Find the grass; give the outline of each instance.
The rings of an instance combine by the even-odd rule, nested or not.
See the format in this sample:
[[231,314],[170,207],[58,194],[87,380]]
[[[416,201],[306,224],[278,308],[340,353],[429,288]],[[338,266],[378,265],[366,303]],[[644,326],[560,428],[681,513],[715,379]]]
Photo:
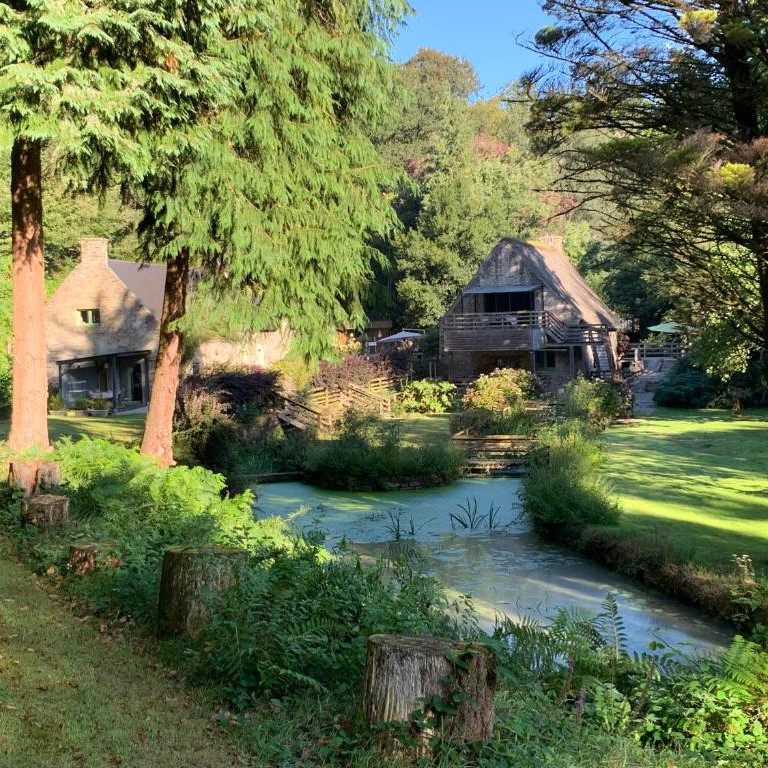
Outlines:
[[768,410],[752,410],[735,419],[728,411],[691,411],[659,409],[654,416],[643,420],[638,424],[609,429],[601,438],[607,452],[603,470],[614,486],[624,513],[617,533],[621,535],[644,535],[653,537],[689,561],[706,567],[727,570],[733,554],[750,554],[758,573],[768,574]]
[[450,427],[450,414],[421,415],[417,414],[411,414],[398,418],[401,425],[403,443],[418,447],[448,442],[451,436]]
[[217,733],[201,697],[174,680],[160,665],[151,663],[118,634],[99,633],[94,622],[76,618],[40,586],[40,581],[2,552],[0,556],[0,765],[18,768],[69,768],[123,766],[134,768],[173,768],[181,765],[199,768],[240,765],[236,755]]
[[[84,416],[78,417],[48,416],[49,439],[55,441],[64,436],[76,437],[80,435],[104,438],[119,443],[130,445],[134,445],[140,442],[144,427],[145,414],[130,414],[105,417],[92,417]],[[0,441],[7,441],[10,425],[8,420],[0,420]]]

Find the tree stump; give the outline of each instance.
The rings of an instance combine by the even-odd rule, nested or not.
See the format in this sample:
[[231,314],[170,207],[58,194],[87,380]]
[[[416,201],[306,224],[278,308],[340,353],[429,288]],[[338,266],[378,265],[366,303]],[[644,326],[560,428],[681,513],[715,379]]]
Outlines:
[[10,462],[9,467],[8,479],[9,485],[20,488],[26,497],[35,494],[42,488],[50,488],[60,485],[60,469],[57,462],[33,459],[31,460],[20,460]]
[[21,517],[24,525],[34,525],[40,528],[49,528],[69,521],[69,497],[51,494],[40,494],[33,496],[26,497],[21,500]]
[[240,570],[247,562],[249,554],[246,550],[224,547],[177,547],[166,550],[163,561],[158,608],[158,632],[162,635],[197,634],[207,622],[209,618],[205,593],[214,594],[222,592],[236,583]]
[[[68,558],[68,572],[83,576],[92,574],[97,568],[99,556],[105,552],[111,552],[114,547],[113,543],[81,542],[70,546]],[[121,564],[118,559],[111,556],[107,560],[106,564],[114,566]]]
[[493,697],[495,684],[494,660],[487,648],[477,644],[458,643],[435,637],[413,637],[381,634],[369,637],[366,676],[363,697],[363,711],[368,723],[394,722],[415,724],[413,714],[421,709],[427,717],[435,716],[435,727],[429,727],[420,733],[424,740],[435,734],[456,742],[475,741],[487,742],[491,739],[494,717]]

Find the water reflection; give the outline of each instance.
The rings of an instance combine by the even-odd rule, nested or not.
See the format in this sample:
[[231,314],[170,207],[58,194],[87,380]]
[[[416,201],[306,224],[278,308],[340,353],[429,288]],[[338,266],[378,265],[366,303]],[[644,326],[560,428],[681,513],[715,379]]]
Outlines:
[[[519,480],[509,478],[488,480],[466,479],[445,488],[383,493],[360,493],[325,491],[298,483],[281,483],[258,488],[257,515],[283,515],[299,530],[323,530],[328,547],[335,547],[343,540],[364,557],[390,557],[392,545],[415,547],[423,558],[428,571],[441,581],[449,596],[470,595],[483,625],[489,629],[501,613],[517,618],[527,615],[542,619],[552,615],[558,607],[578,606],[597,613],[608,591],[617,597],[632,650],[645,651],[654,637],[670,644],[686,644],[702,652],[722,647],[730,641],[728,629],[709,620],[696,611],[568,551],[541,541],[519,517]],[[463,526],[473,520],[480,523],[475,531]],[[495,530],[487,530],[489,517],[494,521]]]

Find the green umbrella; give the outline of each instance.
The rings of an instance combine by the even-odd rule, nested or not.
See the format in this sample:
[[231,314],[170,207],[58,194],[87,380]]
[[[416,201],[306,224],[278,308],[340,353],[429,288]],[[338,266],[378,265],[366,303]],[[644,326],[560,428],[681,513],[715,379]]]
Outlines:
[[672,334],[681,334],[694,329],[689,326],[685,326],[673,321],[647,327],[647,330],[653,332]]

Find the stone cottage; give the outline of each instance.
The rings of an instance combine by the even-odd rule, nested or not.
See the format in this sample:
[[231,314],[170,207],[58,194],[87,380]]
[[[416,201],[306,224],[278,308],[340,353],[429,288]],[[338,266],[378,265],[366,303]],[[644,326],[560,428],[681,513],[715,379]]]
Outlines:
[[502,239],[486,258],[440,322],[440,361],[443,374],[452,380],[471,379],[500,367],[513,367],[531,370],[554,386],[581,373],[588,375],[610,374],[618,365],[618,341],[621,322],[588,285],[563,252],[561,238],[548,237],[540,241],[529,243],[509,238]]
[[[86,238],[81,241],[81,259],[46,303],[46,331],[48,375],[50,385],[58,390],[69,404],[80,398],[98,399],[113,409],[136,407],[148,403],[158,344],[166,271],[165,265],[141,265],[135,262],[113,259],[108,257],[108,240],[103,238]],[[201,344],[195,355],[196,366],[201,369],[213,365],[267,365],[284,357],[290,343],[290,334],[282,331],[254,334],[241,344],[216,339]]]

